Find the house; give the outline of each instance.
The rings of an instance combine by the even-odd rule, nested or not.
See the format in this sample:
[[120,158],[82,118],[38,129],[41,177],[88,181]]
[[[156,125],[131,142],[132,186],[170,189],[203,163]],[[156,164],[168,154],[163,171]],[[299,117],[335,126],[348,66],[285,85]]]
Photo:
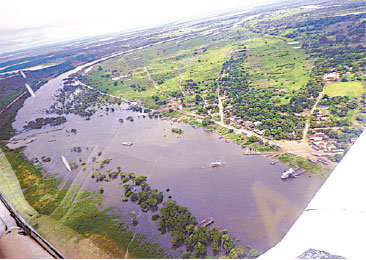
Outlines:
[[341,79],[341,74],[337,72],[333,72],[331,73],[325,74],[322,76],[322,80],[325,81],[337,81]]
[[326,146],[326,142],[322,141],[313,141],[313,144],[319,147],[320,148],[325,148]]
[[315,141],[320,141],[324,139],[322,138],[326,138],[326,135],[323,133],[318,133],[314,134],[309,137],[311,141],[312,140]]

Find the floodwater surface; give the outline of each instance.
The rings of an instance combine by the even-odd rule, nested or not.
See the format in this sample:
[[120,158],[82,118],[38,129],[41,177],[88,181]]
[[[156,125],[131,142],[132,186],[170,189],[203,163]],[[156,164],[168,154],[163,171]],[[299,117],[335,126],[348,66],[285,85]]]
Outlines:
[[[119,181],[97,183],[91,177],[93,171],[92,156],[99,159],[112,158],[110,164],[105,167],[105,171],[120,166],[122,171],[146,175],[150,186],[163,191],[165,200],[169,195],[181,205],[186,206],[199,221],[211,217],[215,219],[214,225],[227,229],[233,237],[240,240],[242,245],[249,245],[262,253],[277,243],[286,233],[304,209],[325,180],[317,176],[304,174],[297,178],[282,180],[279,175],[289,167],[280,162],[275,165],[270,165],[270,159],[260,155],[243,155],[241,147],[218,138],[218,134],[206,132],[202,129],[194,129],[190,125],[166,120],[145,118],[137,113],[124,109],[128,106],[124,103],[113,112],[98,111],[89,121],[75,115],[66,115],[67,122],[58,126],[47,126],[37,130],[21,131],[26,122],[38,117],[55,116],[46,114],[45,110],[52,104],[55,91],[62,86],[62,80],[71,73],[66,73],[51,80],[36,92],[36,97],[27,99],[23,107],[19,112],[13,126],[21,132],[15,139],[34,136],[35,141],[26,145],[25,154],[29,159],[49,156],[53,160],[42,165],[47,171],[62,180],[62,185],[79,184],[84,188],[92,191],[104,186],[104,204],[115,206],[113,213],[118,213],[129,224],[131,214],[138,215],[139,225],[129,227],[138,233],[145,234],[149,240],[160,243],[162,247],[172,254],[169,234],[161,235],[157,230],[156,223],[151,220],[151,212],[143,213],[137,204],[120,202],[124,193]],[[71,172],[67,171],[61,159],[61,154],[70,162],[91,162],[85,169],[79,167]],[[225,166],[214,168],[208,167],[211,161],[221,160],[225,162]],[[130,115],[134,117],[134,123],[126,120],[122,124],[117,119],[124,118]],[[181,135],[170,132],[174,126],[181,129],[185,132]],[[81,152],[70,151],[75,146],[81,146]],[[24,145],[26,141],[20,141],[11,147]],[[132,142],[133,146],[123,146],[121,142]],[[70,129],[76,129],[77,133],[71,133]],[[103,152],[98,158],[98,152]]]

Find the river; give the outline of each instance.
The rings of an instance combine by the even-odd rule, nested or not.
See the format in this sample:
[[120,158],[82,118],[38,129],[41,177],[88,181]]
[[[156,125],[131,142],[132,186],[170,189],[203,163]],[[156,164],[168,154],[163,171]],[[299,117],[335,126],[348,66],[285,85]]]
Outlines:
[[[89,121],[72,114],[66,115],[67,122],[58,126],[47,126],[37,130],[21,131],[26,123],[39,117],[56,116],[45,112],[54,101],[54,92],[62,86],[64,79],[74,72],[88,66],[84,65],[72,71],[63,74],[51,80],[37,91],[35,97],[28,98],[18,113],[13,127],[20,132],[14,139],[18,139],[62,128],[62,130],[37,135],[34,142],[26,144],[25,154],[28,159],[48,156],[53,160],[44,164],[44,168],[51,174],[62,180],[62,186],[67,183],[80,184],[83,189],[96,190],[100,185],[104,187],[104,203],[115,207],[112,213],[118,213],[128,223],[133,211],[137,212],[139,225],[129,227],[134,231],[146,235],[149,240],[160,243],[167,252],[176,255],[170,247],[170,235],[159,235],[156,224],[151,219],[151,213],[141,213],[138,205],[121,202],[123,192],[117,180],[107,183],[97,183],[91,177],[93,166],[87,166],[83,171],[81,167],[69,173],[60,159],[62,154],[69,162],[81,160],[90,162],[91,158],[102,152],[101,158],[113,158],[107,169],[120,166],[123,171],[146,175],[151,187],[164,191],[165,198],[169,195],[181,205],[186,206],[199,221],[212,216],[216,225],[229,230],[229,234],[241,241],[243,245],[249,245],[263,253],[278,242],[286,233],[325,180],[315,175],[304,174],[297,178],[281,180],[280,174],[289,167],[280,162],[275,165],[270,165],[270,159],[260,155],[249,155],[243,156],[241,147],[218,138],[218,134],[206,132],[202,129],[194,129],[188,124],[173,122],[169,120],[143,118],[139,113],[126,110],[127,104],[119,105],[114,112],[98,111]],[[221,160],[227,163],[222,167],[212,168],[208,167],[211,161]],[[170,132],[173,127],[183,129],[184,133],[180,135]],[[123,124],[117,119],[133,116],[135,120],[131,122],[125,119]],[[14,147],[25,145],[25,140],[8,146]],[[78,153],[70,150],[76,146],[80,146],[82,151]],[[123,141],[132,142],[133,146],[122,146]],[[77,129],[77,134],[70,133],[70,129]]]

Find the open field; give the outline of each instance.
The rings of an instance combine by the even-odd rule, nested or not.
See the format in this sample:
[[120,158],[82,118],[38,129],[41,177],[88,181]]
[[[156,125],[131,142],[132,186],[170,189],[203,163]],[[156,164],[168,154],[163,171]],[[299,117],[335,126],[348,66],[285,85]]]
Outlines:
[[365,85],[361,82],[331,82],[326,84],[324,91],[324,94],[326,94],[330,96],[346,96],[359,99],[362,95],[362,94],[366,93],[366,89]]

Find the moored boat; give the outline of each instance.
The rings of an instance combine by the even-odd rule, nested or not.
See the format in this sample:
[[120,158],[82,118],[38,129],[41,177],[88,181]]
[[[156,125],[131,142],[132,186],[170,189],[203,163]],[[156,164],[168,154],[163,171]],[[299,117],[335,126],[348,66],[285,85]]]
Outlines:
[[279,162],[279,161],[275,159],[271,161],[270,164],[273,165],[274,165]]
[[221,161],[221,160],[219,161],[215,161],[210,163],[209,167],[215,167],[224,166],[225,164],[226,163]]
[[131,142],[122,142],[122,145],[125,146],[131,146],[134,144]]
[[308,157],[308,159],[307,157],[308,161],[313,162],[311,163],[317,164],[317,161],[313,160],[312,158]]
[[33,138],[29,139],[26,143],[28,144],[31,143],[35,141],[35,138]]
[[212,225],[210,224],[214,223],[214,218],[212,217],[208,217],[210,218],[205,219],[195,226],[195,228],[207,226]]
[[294,172],[294,169],[293,168],[289,168],[288,170],[283,172],[282,174],[281,172],[281,179],[287,179],[287,178],[291,177]]

